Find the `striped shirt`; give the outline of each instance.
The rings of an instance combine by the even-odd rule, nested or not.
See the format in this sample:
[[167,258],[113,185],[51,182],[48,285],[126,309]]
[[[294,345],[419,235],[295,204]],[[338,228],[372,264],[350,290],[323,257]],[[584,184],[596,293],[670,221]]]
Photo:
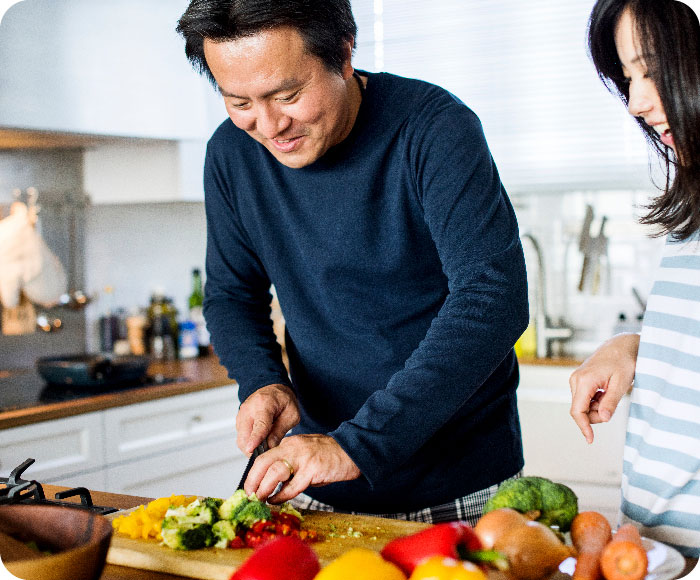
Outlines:
[[669,236],[647,306],[641,335],[624,452],[622,491],[622,523],[630,521],[642,526],[642,534],[676,547],[686,557],[700,557],[700,235],[696,234],[682,243]]

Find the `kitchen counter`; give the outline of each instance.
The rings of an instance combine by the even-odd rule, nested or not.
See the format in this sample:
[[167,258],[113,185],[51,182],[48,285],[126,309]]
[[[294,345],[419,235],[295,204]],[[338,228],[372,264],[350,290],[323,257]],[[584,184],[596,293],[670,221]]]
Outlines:
[[[84,392],[78,397],[60,401],[38,400],[26,405],[0,411],[0,430],[112,408],[200,391],[235,383],[227,375],[225,368],[221,366],[215,356],[211,355],[203,358],[152,363],[147,370],[149,376],[172,381],[117,390]],[[21,372],[19,377],[14,379],[13,389],[22,388]],[[27,386],[36,378],[27,376]]]
[[[168,574],[141,570],[108,564],[99,580],[121,580],[127,578],[131,580],[182,580],[182,577]],[[151,498],[93,491],[92,496],[93,502],[97,505],[111,506],[121,509],[126,509],[147,503]],[[685,576],[697,565],[697,559],[686,559],[686,568],[678,578]],[[53,497],[56,492],[66,488],[49,485],[43,485],[47,497]],[[500,574],[495,574],[494,578],[501,578]]]

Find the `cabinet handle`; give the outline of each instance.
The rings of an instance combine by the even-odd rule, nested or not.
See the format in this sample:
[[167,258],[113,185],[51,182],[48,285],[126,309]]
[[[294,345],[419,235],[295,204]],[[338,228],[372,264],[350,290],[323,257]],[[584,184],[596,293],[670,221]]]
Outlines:
[[191,417],[191,422],[194,423],[200,423],[203,421],[203,417],[200,415],[195,415]]

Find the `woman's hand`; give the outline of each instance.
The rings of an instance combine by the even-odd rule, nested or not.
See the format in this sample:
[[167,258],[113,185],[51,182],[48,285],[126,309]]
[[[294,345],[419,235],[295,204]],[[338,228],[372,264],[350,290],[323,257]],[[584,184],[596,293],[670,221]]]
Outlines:
[[[319,486],[335,482],[355,479],[360,476],[360,470],[354,462],[332,437],[319,434],[304,434],[285,437],[279,445],[258,456],[246,480],[245,490],[248,494],[254,492],[261,501],[267,500],[271,503],[279,503],[289,500],[301,493],[309,486]],[[283,486],[276,494],[272,495],[281,482]]]
[[594,439],[592,424],[609,421],[623,396],[630,390],[633,382],[640,336],[633,333],[624,333],[615,336],[603,344],[573,372],[569,380],[572,396],[571,415],[589,444]]
[[241,405],[236,418],[237,445],[246,455],[250,455],[253,451],[263,440],[267,440],[269,447],[276,447],[290,429],[297,425],[300,419],[300,415],[296,397],[292,389],[288,386],[280,384],[272,384],[259,389],[249,396]]

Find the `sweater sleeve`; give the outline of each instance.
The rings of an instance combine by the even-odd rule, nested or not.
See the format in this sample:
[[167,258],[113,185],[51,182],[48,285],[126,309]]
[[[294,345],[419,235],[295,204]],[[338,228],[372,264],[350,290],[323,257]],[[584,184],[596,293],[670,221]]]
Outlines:
[[502,185],[478,119],[466,106],[455,103],[439,110],[430,118],[425,118],[407,138],[407,162],[411,165],[416,191],[448,281],[449,293],[423,339],[400,370],[391,377],[386,387],[373,393],[352,419],[344,422],[330,434],[348,452],[370,484],[386,477],[405,462],[472,397],[509,353],[528,322],[527,282],[516,218]]
[[231,377],[239,383],[239,400],[243,401],[256,390],[266,385],[278,383],[292,386],[282,360],[281,349],[274,334],[271,319],[271,284],[263,266],[253,250],[248,237],[238,218],[235,200],[234,184],[224,176],[223,163],[217,154],[214,139],[208,146],[204,172],[207,226],[206,281],[204,307],[204,314],[215,352]]

